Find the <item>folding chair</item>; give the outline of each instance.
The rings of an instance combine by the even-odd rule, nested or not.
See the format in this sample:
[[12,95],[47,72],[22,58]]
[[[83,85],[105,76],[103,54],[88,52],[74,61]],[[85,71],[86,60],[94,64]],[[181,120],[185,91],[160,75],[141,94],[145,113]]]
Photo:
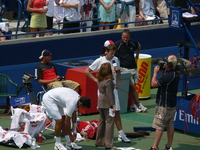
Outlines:
[[9,112],[8,109],[9,111],[9,97],[14,97],[18,95],[18,85],[11,80],[7,75],[0,73],[0,98],[5,98],[6,100],[6,104],[8,108],[6,111],[7,112],[6,114],[10,113]]
[[[24,130],[24,123],[25,125],[24,119],[28,117],[28,111],[29,111],[28,109],[30,109],[30,104],[31,106],[29,95],[23,95],[25,96],[17,97],[10,97],[10,102],[11,108],[10,106],[12,117],[11,115],[12,122],[11,120],[11,125],[10,129],[15,131]],[[27,110],[21,108],[26,108],[24,107],[28,108]]]

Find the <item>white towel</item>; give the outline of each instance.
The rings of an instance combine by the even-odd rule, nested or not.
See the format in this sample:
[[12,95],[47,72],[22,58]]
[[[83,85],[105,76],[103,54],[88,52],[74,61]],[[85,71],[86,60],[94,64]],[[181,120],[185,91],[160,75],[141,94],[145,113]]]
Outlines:
[[16,108],[12,111],[14,111],[14,113],[12,117],[11,125],[10,129],[12,130],[16,130],[16,132],[19,128],[20,127],[19,122],[22,122],[26,116],[27,114],[28,116],[28,112],[25,110],[20,108]]

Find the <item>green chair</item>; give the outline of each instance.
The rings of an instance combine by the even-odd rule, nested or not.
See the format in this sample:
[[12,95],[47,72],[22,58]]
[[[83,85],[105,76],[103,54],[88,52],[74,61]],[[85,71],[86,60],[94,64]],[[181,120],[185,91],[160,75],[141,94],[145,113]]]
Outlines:
[[0,73],[0,98],[1,98],[5,97],[7,101],[7,104],[9,104],[9,97],[14,97],[18,96],[18,85],[11,80],[7,75]]

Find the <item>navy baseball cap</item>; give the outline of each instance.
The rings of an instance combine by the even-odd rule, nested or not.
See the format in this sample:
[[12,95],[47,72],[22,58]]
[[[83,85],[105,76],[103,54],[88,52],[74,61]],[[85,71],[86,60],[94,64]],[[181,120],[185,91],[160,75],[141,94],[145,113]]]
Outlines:
[[50,51],[48,50],[43,50],[40,57],[38,58],[41,59],[45,56],[51,56],[52,55]]

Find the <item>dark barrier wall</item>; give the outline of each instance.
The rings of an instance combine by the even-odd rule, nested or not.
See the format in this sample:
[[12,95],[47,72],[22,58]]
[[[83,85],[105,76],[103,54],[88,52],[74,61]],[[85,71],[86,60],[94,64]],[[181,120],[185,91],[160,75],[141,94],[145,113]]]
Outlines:
[[[106,31],[103,32],[99,31],[95,31],[91,33],[86,33],[86,32],[68,35],[61,35],[49,37],[35,38],[20,39],[14,40],[9,40],[4,42],[0,42],[0,66],[4,66],[11,65],[37,62],[39,61],[38,57],[40,56],[42,50],[46,49],[50,50],[53,54],[53,59],[55,60],[82,57],[98,55],[100,52],[104,41],[109,39],[115,41],[119,40],[121,37],[121,33],[122,29],[118,29],[114,30]],[[168,25],[153,25],[149,26],[136,27],[131,29],[130,28],[132,39],[140,42],[142,46],[142,50],[147,49],[151,49],[163,47],[176,46],[176,41],[184,39],[184,32],[182,31],[172,29],[168,27]],[[191,31],[196,38],[200,33],[200,26],[192,26]]]
[[[18,84],[19,88],[22,84],[22,77],[24,73],[25,72],[29,73],[33,75],[35,74],[35,68],[39,63],[39,59],[37,62],[33,63],[24,64],[16,65],[4,66],[0,66],[0,73],[2,73],[8,75],[14,82]],[[66,70],[70,68],[79,67],[84,67],[82,66],[76,66],[64,65],[62,64],[67,64],[67,62],[74,60],[82,60],[80,61],[90,60],[89,62],[93,62],[92,60],[94,60],[100,56],[98,55],[94,56],[86,57],[79,57],[71,59],[67,59],[57,60],[52,59],[52,61],[56,66],[57,69],[60,76],[65,76]],[[176,46],[172,46],[174,47],[166,47],[154,49],[143,50],[141,53],[145,54],[149,54],[153,57],[151,58],[160,58],[160,57],[164,58],[169,55],[173,54],[176,55],[180,52],[178,47]],[[200,82],[200,78],[197,76],[198,77],[194,77],[190,78],[189,87],[187,88],[192,89],[197,89],[199,88],[199,84],[195,84]],[[32,79],[32,82],[35,94],[39,91],[41,90],[41,86],[39,84],[36,80]],[[193,51],[191,51],[190,56],[191,57],[193,57],[196,53]],[[181,91],[183,86],[182,87],[182,82],[180,81],[179,91]],[[25,87],[19,95],[24,94],[26,93],[25,89]],[[13,58],[7,58],[11,60]],[[152,69],[152,72],[153,74],[153,70]],[[153,69],[153,65],[152,68]]]
[[[40,56],[42,49],[47,49],[51,50],[53,54],[52,61],[55,63],[59,73],[62,77],[65,74],[67,67],[64,68],[57,63],[65,62],[73,60],[87,60],[94,59],[98,57],[102,46],[105,40],[112,39],[110,40],[116,41],[121,38],[121,29],[117,30],[107,31],[102,32],[98,31],[91,33],[85,33],[69,35],[64,35],[49,37],[37,38],[33,38],[13,40],[4,41],[0,42],[0,73],[3,73],[9,76],[20,87],[22,84],[22,78],[24,71],[34,75],[34,70],[40,61],[38,58]],[[175,41],[184,39],[184,31],[174,30],[166,26],[168,25],[162,25],[160,26],[151,26],[131,29],[132,33],[132,38],[140,42],[142,46],[142,50],[141,53],[146,54],[150,54],[154,58],[162,57],[163,58],[171,54],[179,55],[180,51]],[[200,79],[199,77],[194,77],[189,79],[189,89],[196,89],[200,87],[197,83]],[[35,94],[42,89],[41,88],[37,81],[33,79],[32,81]],[[193,26],[192,31],[195,38],[196,38],[200,35],[200,31],[199,26]],[[196,54],[193,48],[190,51],[190,59]],[[26,94],[25,87],[19,95]],[[180,82],[179,91],[181,91],[182,87],[182,82]],[[180,52],[183,53],[183,50]]]

